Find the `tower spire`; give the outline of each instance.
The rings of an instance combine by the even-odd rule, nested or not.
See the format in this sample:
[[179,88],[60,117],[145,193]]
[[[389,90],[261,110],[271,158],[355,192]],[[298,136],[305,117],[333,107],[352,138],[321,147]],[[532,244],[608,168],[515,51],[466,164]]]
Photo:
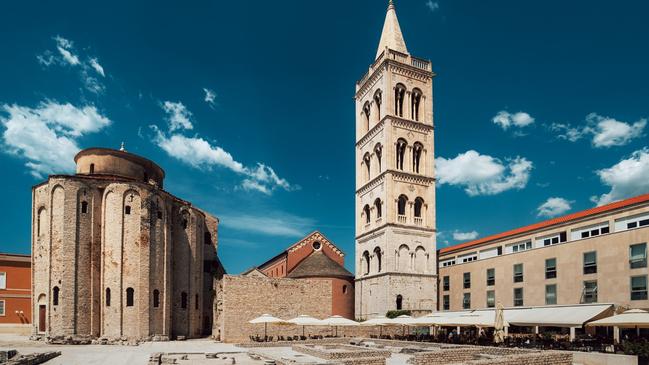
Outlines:
[[377,52],[376,58],[387,48],[403,53],[408,54],[408,51],[399,24],[396,13],[396,9],[393,0],[389,0],[386,16]]

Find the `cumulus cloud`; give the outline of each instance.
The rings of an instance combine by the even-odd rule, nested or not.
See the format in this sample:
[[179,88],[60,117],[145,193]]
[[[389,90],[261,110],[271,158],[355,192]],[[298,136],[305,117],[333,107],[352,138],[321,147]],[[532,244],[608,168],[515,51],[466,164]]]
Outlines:
[[513,126],[521,128],[530,125],[536,120],[527,113],[523,112],[512,113],[503,110],[498,112],[492,119],[493,123],[498,124],[504,131]]
[[79,70],[79,75],[86,89],[96,94],[102,93],[105,89],[105,87],[96,76],[98,74],[105,78],[105,72],[97,57],[89,56],[84,59],[75,48],[72,41],[58,35],[53,38],[55,43],[56,53],[47,49],[43,54],[37,55],[38,62],[43,66],[48,67],[54,64],[62,66],[69,66]]
[[216,95],[214,91],[210,89],[206,88],[203,88],[204,94],[205,92],[204,100],[210,107],[214,107]]
[[432,12],[437,11],[435,10],[439,9],[439,3],[436,1],[428,0],[425,4],[428,9]]
[[482,155],[472,149],[449,160],[439,156],[435,161],[438,180],[440,185],[446,184],[463,187],[466,193],[471,196],[484,195],[494,195],[512,189],[521,189],[526,186],[533,166],[532,162],[522,157],[517,157],[503,161],[488,155]]
[[190,130],[193,129],[193,125],[191,121],[192,113],[180,102],[175,102],[165,101],[162,106],[163,110],[167,113],[167,120],[169,124],[169,130],[174,131],[180,129],[186,129]]
[[24,106],[4,104],[0,107],[0,122],[4,128],[2,136],[2,143],[6,152],[23,159],[27,160],[26,165],[34,177],[41,178],[50,174],[72,172],[75,168],[73,157],[80,150],[77,139],[88,134],[98,132],[111,124],[111,120],[100,114],[94,106],[89,105],[81,107],[77,107],[68,103],[62,104],[48,100],[42,102],[34,108]]
[[543,203],[537,208],[537,215],[540,217],[555,217],[565,213],[572,209],[572,202],[560,197],[550,197]]
[[575,142],[583,138],[591,138],[592,146],[598,148],[604,148],[627,145],[633,140],[642,136],[647,123],[647,119],[640,119],[633,123],[623,122],[610,117],[605,117],[595,113],[591,113],[585,117],[586,122],[586,126],[573,126],[569,124],[559,123],[553,123],[550,127],[551,130],[558,133],[558,138],[567,140],[571,142]]
[[274,236],[290,237],[301,238],[309,232],[313,230],[315,225],[315,221],[309,218],[300,217],[280,212],[272,212],[272,214],[266,214],[261,216],[249,215],[223,216],[221,220],[222,224],[232,229]]
[[476,239],[479,235],[477,231],[463,232],[457,231],[457,230],[453,232],[453,239],[457,241],[465,241],[472,240]]
[[646,147],[642,149],[634,152],[627,158],[622,160],[616,164],[609,168],[601,169],[596,172],[603,184],[610,187],[610,192],[597,196],[592,197],[591,200],[599,206],[634,196],[644,194],[649,192],[649,148]]
[[222,148],[213,144],[197,135],[189,137],[179,133],[179,129],[193,129],[190,119],[192,113],[181,103],[165,102],[162,107],[168,115],[167,119],[169,128],[168,134],[164,132],[154,125],[150,126],[154,133],[154,142],[169,155],[195,168],[210,169],[214,167],[226,168],[244,178],[238,188],[248,191],[256,191],[270,196],[275,190],[280,189],[287,191],[297,190],[299,187],[291,184],[285,179],[278,176],[272,167],[259,163],[253,166],[247,166],[235,160],[233,156]]

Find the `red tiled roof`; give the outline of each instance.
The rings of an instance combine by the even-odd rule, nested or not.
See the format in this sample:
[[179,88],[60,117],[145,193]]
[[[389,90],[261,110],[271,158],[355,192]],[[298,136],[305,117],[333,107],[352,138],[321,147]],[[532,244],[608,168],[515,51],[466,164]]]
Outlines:
[[443,248],[439,250],[440,254],[452,252],[487,243],[496,240],[520,234],[529,232],[554,225],[568,222],[593,215],[607,212],[633,205],[649,201],[649,194],[645,194],[639,196],[578,212],[536,223],[526,226],[503,232],[474,240]]

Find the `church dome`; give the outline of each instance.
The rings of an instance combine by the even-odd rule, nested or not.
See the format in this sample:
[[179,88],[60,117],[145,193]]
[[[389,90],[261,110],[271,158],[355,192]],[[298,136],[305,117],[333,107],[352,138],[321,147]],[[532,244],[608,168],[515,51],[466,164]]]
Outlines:
[[165,174],[162,168],[152,161],[143,157],[121,150],[117,150],[105,148],[90,148],[80,151],[74,158],[76,165],[76,173],[79,175],[103,175],[120,177],[148,183],[152,181],[159,186],[162,187]]

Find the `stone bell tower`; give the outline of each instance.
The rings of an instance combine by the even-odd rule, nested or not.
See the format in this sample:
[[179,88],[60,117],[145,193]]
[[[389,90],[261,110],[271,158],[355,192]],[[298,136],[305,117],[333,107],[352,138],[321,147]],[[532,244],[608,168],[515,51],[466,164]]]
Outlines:
[[430,61],[411,56],[407,49],[397,18],[394,4],[390,0],[376,56],[368,71],[356,84],[355,102],[356,106],[356,286],[355,309],[357,318],[370,318],[386,314],[387,310],[404,309],[416,311],[435,311],[437,296],[434,154],[434,136],[432,98],[432,80],[434,75]]

